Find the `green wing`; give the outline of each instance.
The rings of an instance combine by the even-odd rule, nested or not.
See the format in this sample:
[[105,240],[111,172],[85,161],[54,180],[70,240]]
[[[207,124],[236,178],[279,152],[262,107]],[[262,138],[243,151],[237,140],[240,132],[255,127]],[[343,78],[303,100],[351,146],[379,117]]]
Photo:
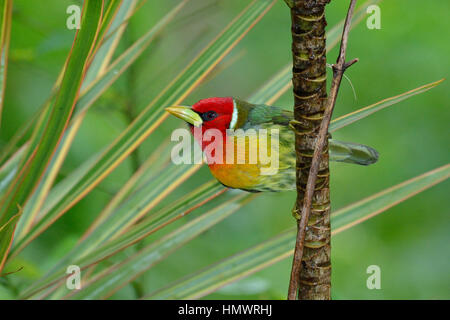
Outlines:
[[[292,130],[288,127],[290,121],[294,118],[292,111],[284,110],[278,107],[273,107],[265,105],[254,105],[243,102],[242,103],[246,111],[246,120],[243,126],[244,129],[252,128],[269,127],[272,125],[277,127],[281,126],[290,131]],[[378,159],[379,155],[377,151],[371,147],[355,143],[338,141],[330,138],[329,142],[330,160],[333,161],[350,163],[362,165],[369,165],[375,163]],[[287,137],[289,141],[279,141],[286,145],[294,146],[294,133],[282,136]]]
[[262,105],[250,105],[250,108],[249,108],[246,126],[248,127],[271,123],[277,125],[284,125],[287,127],[289,123],[293,118],[293,113],[290,111],[284,110],[278,107],[274,107],[260,104]]

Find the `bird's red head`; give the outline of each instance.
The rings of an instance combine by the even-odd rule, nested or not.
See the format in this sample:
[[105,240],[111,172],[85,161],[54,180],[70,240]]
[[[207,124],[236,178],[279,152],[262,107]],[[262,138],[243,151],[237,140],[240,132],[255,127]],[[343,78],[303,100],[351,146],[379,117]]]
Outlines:
[[199,114],[202,120],[202,130],[203,132],[209,129],[217,129],[224,133],[225,133],[226,129],[229,129],[233,116],[234,106],[234,102],[233,98],[229,97],[215,97],[211,98],[203,99],[196,103],[192,106],[192,110]]
[[[237,120],[237,112],[233,97],[214,97],[201,100],[196,103],[191,107],[183,106],[174,106],[166,108],[168,112],[185,121],[189,124],[194,137],[199,143],[203,150],[209,144],[211,140],[208,140],[209,135],[217,135],[213,132],[217,130],[222,134],[222,139],[226,139],[227,134],[226,130],[234,127]],[[198,127],[200,127],[200,132],[197,131]]]

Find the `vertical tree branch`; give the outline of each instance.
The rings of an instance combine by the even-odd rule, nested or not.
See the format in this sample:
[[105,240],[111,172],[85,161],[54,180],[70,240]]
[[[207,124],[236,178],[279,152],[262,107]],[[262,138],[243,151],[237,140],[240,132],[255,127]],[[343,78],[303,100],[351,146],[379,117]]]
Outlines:
[[[326,70],[325,7],[331,0],[290,0],[292,27],[293,75],[294,109],[294,120],[291,125],[297,136],[295,141],[297,168],[297,198],[293,213],[297,220],[298,230],[301,230],[300,210],[303,206],[304,193],[306,189],[307,179],[311,165],[315,142],[326,105]],[[330,277],[331,273],[330,250],[329,195],[328,147],[325,146],[320,168],[320,173],[314,195],[313,211],[305,242],[304,258],[302,263],[302,254],[298,255],[298,248],[295,252],[288,295],[288,299],[296,299],[301,284],[300,299],[330,299]]]
[[328,101],[326,95],[325,6],[330,0],[287,0],[291,7],[294,63],[293,68],[293,79],[295,102],[293,128],[296,133],[297,175],[297,198],[294,210],[298,225],[298,231],[288,295],[288,299],[296,299],[297,295],[302,299],[330,299],[331,279],[331,258],[330,207],[328,156],[328,128],[337,95],[344,71],[357,60],[345,64],[345,55],[351,19],[356,1],[352,0],[349,9],[344,27],[340,52],[336,65],[333,65],[333,80]]

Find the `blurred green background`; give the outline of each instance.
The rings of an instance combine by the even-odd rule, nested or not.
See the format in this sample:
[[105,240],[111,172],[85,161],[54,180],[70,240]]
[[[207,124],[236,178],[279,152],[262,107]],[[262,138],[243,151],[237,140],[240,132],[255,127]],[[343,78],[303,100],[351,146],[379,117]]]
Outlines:
[[[450,237],[449,200],[450,182],[446,181],[379,215],[334,237],[332,242],[333,286],[333,299],[450,299]],[[383,99],[448,76],[450,68],[450,44],[446,36],[450,28],[450,1],[397,0],[380,2],[382,30],[369,30],[364,21],[352,31],[347,54],[349,58],[359,57],[360,61],[346,73],[355,87],[356,99],[348,82],[343,81],[334,116],[339,116]],[[379,163],[369,167],[360,167],[344,164],[331,164],[331,193],[333,210],[341,207],[449,162],[450,85],[448,80],[436,88],[385,110],[335,133],[334,138],[371,145],[380,152]],[[96,104],[87,116],[64,164],[60,178],[107,145],[130,123],[123,110],[131,105],[137,115],[216,34],[220,32],[250,1],[234,0],[191,0],[189,5],[132,67]],[[5,144],[20,127],[39,109],[46,99],[70,49],[75,32],[66,29],[66,6],[82,1],[45,0],[45,5],[38,1],[15,0],[4,114],[0,134],[0,145]],[[296,192],[261,194],[250,204],[173,254],[137,279],[146,293],[179,278],[269,238],[294,225],[291,211]],[[185,102],[190,105],[199,99],[214,96],[233,96],[246,99],[266,81],[291,61],[290,14],[283,1],[280,0]],[[32,280],[50,268],[74,243],[132,172],[133,164],[129,159],[29,247],[22,255],[19,264],[29,266],[23,276]],[[285,299],[291,264],[290,258],[226,287],[206,298],[216,299]],[[131,21],[121,45],[123,49],[141,35],[179,1],[172,0],[152,0],[146,2]],[[141,162],[174,129],[182,125],[179,120],[170,118],[142,146],[137,153]],[[329,28],[345,17],[348,1],[333,0],[326,10]],[[381,290],[369,290],[366,286],[368,265],[378,265],[381,269]],[[193,185],[210,178],[208,168],[204,168],[173,195],[172,199],[191,189]],[[290,109],[293,104],[292,93],[290,89],[276,104]],[[133,288],[129,286],[115,294],[113,298],[135,298]],[[170,227],[175,228],[196,216],[195,212]],[[0,298],[12,297],[13,293],[0,287]],[[328,54],[329,64],[335,61],[337,53],[336,48]],[[156,233],[148,241],[160,236]],[[133,251],[131,247],[122,257]]]

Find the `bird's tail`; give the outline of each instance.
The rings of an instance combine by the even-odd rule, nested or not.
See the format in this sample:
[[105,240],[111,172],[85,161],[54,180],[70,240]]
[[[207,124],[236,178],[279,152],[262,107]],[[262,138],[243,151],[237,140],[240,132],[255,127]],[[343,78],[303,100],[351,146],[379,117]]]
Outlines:
[[331,139],[329,141],[329,146],[330,160],[334,161],[350,163],[362,165],[369,165],[375,163],[378,159],[379,155],[377,151],[370,147],[363,145],[354,143],[338,141]]

